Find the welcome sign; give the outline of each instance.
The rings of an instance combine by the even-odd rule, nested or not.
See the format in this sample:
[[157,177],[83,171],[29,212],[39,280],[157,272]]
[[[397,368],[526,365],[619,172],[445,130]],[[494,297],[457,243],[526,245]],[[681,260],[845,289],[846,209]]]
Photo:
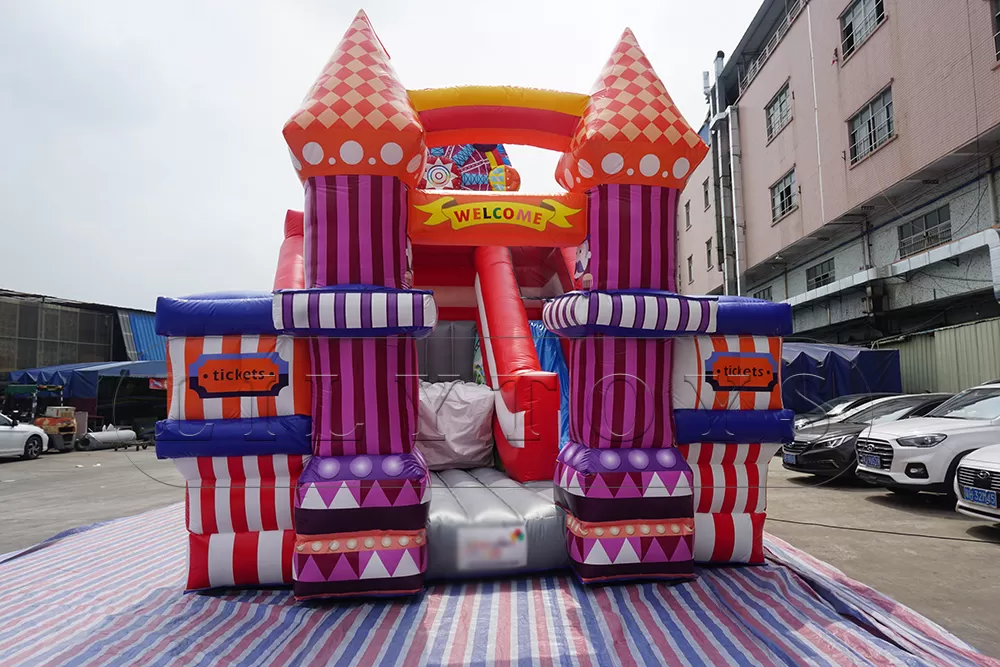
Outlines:
[[426,245],[458,245],[469,246],[484,245],[553,247],[579,245],[586,236],[585,212],[586,196],[582,194],[542,195],[520,195],[506,192],[480,193],[436,191],[411,191],[410,198],[409,234],[412,243]]

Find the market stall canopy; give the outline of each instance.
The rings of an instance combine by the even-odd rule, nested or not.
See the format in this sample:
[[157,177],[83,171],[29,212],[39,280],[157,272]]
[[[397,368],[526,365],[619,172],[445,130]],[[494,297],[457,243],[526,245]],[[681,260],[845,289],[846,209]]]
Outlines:
[[809,412],[824,402],[838,396],[869,393],[897,393],[902,392],[899,351],[886,349],[876,350],[864,348],[829,344],[784,342],[782,352],[783,365],[782,372],[783,400],[785,407],[798,413]]
[[98,382],[101,377],[116,376],[123,376],[143,378],[167,378],[166,361],[137,361],[135,362],[122,362],[80,363],[14,371],[10,372],[10,382],[20,384],[34,384],[63,385],[65,389],[64,398],[96,399],[98,395]]

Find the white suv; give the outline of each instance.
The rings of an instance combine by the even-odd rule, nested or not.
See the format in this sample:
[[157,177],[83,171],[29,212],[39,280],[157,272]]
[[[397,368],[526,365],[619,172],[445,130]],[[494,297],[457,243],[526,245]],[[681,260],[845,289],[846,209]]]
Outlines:
[[874,426],[862,432],[857,441],[858,477],[897,492],[927,491],[954,494],[957,465],[965,455],[986,446],[1000,443],[1000,383],[992,383],[969,389],[949,399],[923,418],[909,419]]
[[981,449],[966,456],[959,465],[954,490],[957,497],[956,511],[972,517],[1000,523],[1000,509],[998,509],[998,495],[1000,495],[1000,444]]

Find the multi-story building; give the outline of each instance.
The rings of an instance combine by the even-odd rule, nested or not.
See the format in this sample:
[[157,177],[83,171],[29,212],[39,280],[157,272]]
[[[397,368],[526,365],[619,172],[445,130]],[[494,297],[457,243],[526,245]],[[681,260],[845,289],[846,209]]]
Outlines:
[[689,181],[680,201],[678,250],[681,292],[743,294],[792,304],[796,333],[833,342],[868,342],[914,331],[1000,315],[1000,225],[997,174],[1000,169],[1000,0],[765,0],[729,60],[717,58],[707,126],[712,152]]

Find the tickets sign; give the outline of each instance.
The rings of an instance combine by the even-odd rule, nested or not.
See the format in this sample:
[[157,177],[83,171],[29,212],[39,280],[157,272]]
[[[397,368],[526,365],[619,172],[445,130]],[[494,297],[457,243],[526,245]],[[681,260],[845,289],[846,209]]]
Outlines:
[[451,245],[474,246],[485,245],[557,247],[578,245],[586,237],[586,196],[581,194],[568,194],[545,196],[523,195],[505,192],[482,193],[429,191],[416,190],[410,193],[409,235],[412,243],[419,245]]
[[715,391],[735,391],[770,392],[776,387],[779,377],[777,363],[773,356],[767,353],[723,352],[716,352],[710,356],[705,365],[705,378]]
[[287,361],[280,358],[277,353],[248,353],[244,354],[201,354],[189,368],[189,386],[201,399],[214,398],[270,396],[276,396],[289,382]]

